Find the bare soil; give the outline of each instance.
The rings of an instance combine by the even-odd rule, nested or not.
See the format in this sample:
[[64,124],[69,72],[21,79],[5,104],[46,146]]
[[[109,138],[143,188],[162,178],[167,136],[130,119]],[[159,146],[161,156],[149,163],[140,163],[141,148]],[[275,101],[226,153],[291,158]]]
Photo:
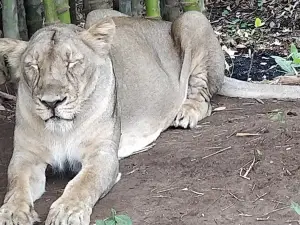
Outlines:
[[[109,216],[111,207],[116,209],[118,213],[127,213],[132,219],[134,224],[180,225],[184,224],[189,225],[199,224],[208,225],[228,224],[233,225],[244,224],[248,225],[257,224],[269,225],[292,224],[299,224],[299,215],[290,206],[292,201],[300,203],[300,181],[299,176],[300,156],[299,145],[300,127],[300,103],[269,100],[263,103],[250,99],[236,99],[216,96],[214,100],[214,108],[225,106],[225,110],[216,112],[211,116],[203,120],[196,129],[190,130],[170,129],[163,133],[157,141],[155,146],[147,152],[138,154],[121,161],[122,179],[115,186],[108,195],[101,199],[95,207],[92,216],[92,223],[97,219],[103,219]],[[8,114],[0,116],[0,202],[4,198],[7,182],[6,174],[13,147],[13,133],[14,123],[12,117],[6,118]],[[56,176],[49,174],[47,181],[46,193],[36,203],[35,207],[42,219],[45,219],[50,206],[61,194],[70,177],[66,176]],[[255,158],[255,162],[246,179],[240,176],[241,167],[243,175]],[[237,133],[245,133],[256,134],[256,136],[236,136]],[[276,117],[275,109],[283,113],[283,117]],[[221,150],[225,150],[219,154],[209,155]]]

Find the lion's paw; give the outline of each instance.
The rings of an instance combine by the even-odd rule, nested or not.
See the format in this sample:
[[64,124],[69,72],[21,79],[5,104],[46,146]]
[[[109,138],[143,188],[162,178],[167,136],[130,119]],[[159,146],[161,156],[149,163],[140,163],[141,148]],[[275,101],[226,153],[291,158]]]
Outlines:
[[188,128],[188,127],[192,128],[196,127],[197,124],[200,116],[198,111],[195,108],[195,107],[189,104],[183,104],[174,121],[173,122],[173,126],[176,127]]
[[89,225],[90,221],[90,216],[92,212],[92,208],[78,201],[67,200],[65,201],[61,199],[58,199],[57,201],[52,204],[51,208],[46,220],[45,225],[58,225],[56,224],[63,225]]
[[0,225],[31,225],[35,223],[33,222],[39,222],[38,214],[34,211],[35,210],[26,203],[18,202],[14,203],[16,204],[8,203],[4,204],[0,209]]

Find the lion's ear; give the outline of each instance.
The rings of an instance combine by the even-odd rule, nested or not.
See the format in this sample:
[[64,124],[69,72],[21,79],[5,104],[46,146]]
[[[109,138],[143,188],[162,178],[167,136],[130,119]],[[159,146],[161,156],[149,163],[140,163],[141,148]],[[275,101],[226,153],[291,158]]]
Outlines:
[[6,38],[1,38],[0,41],[0,55],[6,57],[8,61],[8,63],[12,66],[17,65],[15,64],[20,64],[21,56],[26,49],[28,44],[28,42],[23,41],[14,39]]
[[107,54],[110,48],[115,32],[115,24],[114,22],[111,18],[107,17],[103,19],[94,24],[88,29],[85,31],[81,33],[81,37],[84,42],[92,48],[96,50],[98,54]]
[[[0,69],[1,73],[0,74],[3,83],[3,80],[15,82],[19,77],[19,73],[17,73],[17,71],[21,64],[21,57],[28,45],[28,42],[23,41],[14,39],[6,38],[0,38],[0,59],[1,57]],[[8,68],[5,68],[5,65],[4,58],[8,64],[9,68],[10,74],[6,73]]]

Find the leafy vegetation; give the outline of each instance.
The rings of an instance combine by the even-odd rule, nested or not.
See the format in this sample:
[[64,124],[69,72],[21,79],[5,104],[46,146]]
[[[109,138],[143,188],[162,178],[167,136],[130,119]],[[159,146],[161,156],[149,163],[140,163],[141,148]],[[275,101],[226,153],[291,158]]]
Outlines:
[[291,207],[299,216],[300,214],[300,205],[298,203],[294,202],[291,203]]
[[300,53],[295,44],[293,42],[290,47],[290,54],[285,58],[278,56],[272,56],[273,59],[274,57],[276,64],[288,74],[286,75],[298,75],[298,73],[297,69],[300,68]]
[[96,221],[96,225],[132,225],[132,221],[130,217],[126,215],[117,215],[115,210],[113,209],[111,209],[111,216],[103,220],[98,220]]

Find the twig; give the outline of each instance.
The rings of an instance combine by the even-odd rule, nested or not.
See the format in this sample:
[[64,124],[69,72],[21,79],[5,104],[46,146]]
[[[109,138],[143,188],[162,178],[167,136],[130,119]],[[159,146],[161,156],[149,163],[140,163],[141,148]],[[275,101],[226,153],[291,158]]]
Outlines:
[[239,212],[239,215],[242,216],[248,217],[252,217],[252,215],[244,213],[238,210],[236,211]]
[[248,79],[246,80],[249,81],[250,75],[252,69],[254,56],[255,51],[253,51],[253,53],[251,55],[251,59],[249,68],[247,76]]
[[155,196],[151,196],[154,198],[171,198],[169,196],[159,195]]
[[274,219],[270,219],[269,215],[268,217],[264,218],[260,217],[256,218],[257,221],[276,221]]
[[177,189],[177,187],[173,187],[173,188],[164,189],[164,190],[157,191],[157,194],[164,193],[162,192],[167,192],[172,190]]
[[286,206],[281,208],[275,209],[267,213],[260,217],[266,217],[271,214],[276,212],[279,211],[289,208],[290,208],[290,206]]
[[184,191],[189,191],[199,196],[203,196],[204,194],[205,193],[201,193],[187,188],[181,189]]
[[203,157],[202,158],[202,159],[206,159],[207,158],[215,155],[223,152],[232,148],[230,145],[229,147],[227,147],[216,152]]
[[226,210],[236,204],[234,204],[234,203],[222,209],[221,210],[221,211],[225,211]]
[[262,195],[257,197],[252,203],[254,203],[262,198],[268,194],[270,192],[267,192]]
[[0,97],[6,99],[16,101],[16,97],[12,95],[5,93],[1,91],[0,92]]
[[239,201],[243,201],[245,200],[240,199],[235,195],[232,193],[228,191],[229,194],[234,198]]
[[208,206],[203,212],[205,212],[213,205],[220,199],[225,195],[223,194],[222,194],[217,198],[209,205]]
[[249,173],[253,167],[255,163],[256,160],[255,155],[251,164],[247,170],[244,174],[243,176],[242,173],[242,167],[241,170],[240,175],[241,177],[246,179],[249,180],[251,179],[248,177],[247,177]]
[[285,203],[277,200],[271,200],[271,202],[282,204],[287,206],[288,204]]
[[296,223],[300,224],[300,220],[289,220],[285,221],[285,223]]

